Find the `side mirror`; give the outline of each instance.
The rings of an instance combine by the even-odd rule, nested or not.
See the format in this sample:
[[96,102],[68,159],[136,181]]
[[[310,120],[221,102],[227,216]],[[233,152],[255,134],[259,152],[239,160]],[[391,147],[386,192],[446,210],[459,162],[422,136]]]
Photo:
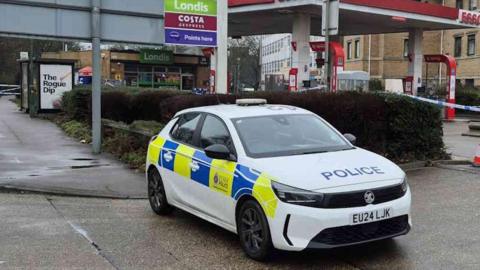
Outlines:
[[205,148],[204,150],[207,156],[213,159],[225,160],[230,161],[236,162],[237,161],[235,155],[231,153],[227,146],[226,146],[222,144],[215,144]]
[[354,134],[346,133],[348,134],[344,134],[344,136],[352,145],[356,145],[357,140],[356,136],[352,135]]

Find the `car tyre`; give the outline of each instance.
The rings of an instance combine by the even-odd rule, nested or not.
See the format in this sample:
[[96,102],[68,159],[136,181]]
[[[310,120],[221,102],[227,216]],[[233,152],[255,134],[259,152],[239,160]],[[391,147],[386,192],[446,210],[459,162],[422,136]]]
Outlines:
[[258,261],[267,261],[274,251],[272,241],[267,219],[261,206],[254,200],[247,200],[242,205],[237,215],[237,230],[242,248],[248,257]]
[[173,207],[168,204],[167,198],[164,187],[162,179],[157,169],[150,169],[148,173],[148,198],[152,209],[156,214],[161,215],[165,215],[169,214],[173,211]]

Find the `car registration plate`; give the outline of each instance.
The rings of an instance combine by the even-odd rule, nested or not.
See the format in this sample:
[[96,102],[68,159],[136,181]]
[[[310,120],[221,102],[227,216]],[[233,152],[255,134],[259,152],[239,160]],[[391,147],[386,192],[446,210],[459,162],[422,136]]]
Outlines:
[[351,225],[355,225],[373,222],[386,219],[391,218],[393,213],[391,208],[386,208],[382,209],[379,209],[371,211],[367,211],[359,213],[356,213],[351,216]]

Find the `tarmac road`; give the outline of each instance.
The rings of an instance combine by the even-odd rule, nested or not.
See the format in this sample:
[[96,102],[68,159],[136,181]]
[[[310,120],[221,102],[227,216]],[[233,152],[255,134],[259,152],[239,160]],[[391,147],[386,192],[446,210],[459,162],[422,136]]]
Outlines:
[[172,217],[158,217],[152,213],[146,200],[122,200],[62,197],[32,194],[0,193],[0,269],[28,268],[59,269],[256,269],[480,269],[480,210],[480,172],[432,168],[427,168],[408,172],[413,195],[413,229],[409,235],[392,240],[329,251],[313,251],[298,253],[278,253],[270,263],[261,264],[248,259],[242,253],[235,235],[177,209]]

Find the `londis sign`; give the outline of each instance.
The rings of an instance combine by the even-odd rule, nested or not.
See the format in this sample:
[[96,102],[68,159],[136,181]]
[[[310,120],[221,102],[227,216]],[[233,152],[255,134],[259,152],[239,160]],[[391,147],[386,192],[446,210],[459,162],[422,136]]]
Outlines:
[[466,10],[460,10],[459,13],[459,21],[462,23],[471,25],[480,26],[480,13]]
[[217,0],[170,0],[164,1],[165,17],[165,42],[168,44],[217,47]]

